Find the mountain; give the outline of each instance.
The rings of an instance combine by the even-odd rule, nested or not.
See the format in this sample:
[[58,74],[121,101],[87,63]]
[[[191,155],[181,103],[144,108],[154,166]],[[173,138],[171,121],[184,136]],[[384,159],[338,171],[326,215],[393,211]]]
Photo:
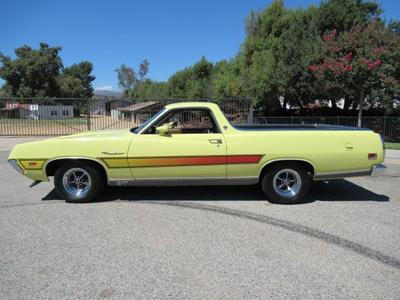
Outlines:
[[122,93],[118,91],[106,90],[94,90],[94,94],[95,96],[110,97],[115,97],[120,98],[122,95]]

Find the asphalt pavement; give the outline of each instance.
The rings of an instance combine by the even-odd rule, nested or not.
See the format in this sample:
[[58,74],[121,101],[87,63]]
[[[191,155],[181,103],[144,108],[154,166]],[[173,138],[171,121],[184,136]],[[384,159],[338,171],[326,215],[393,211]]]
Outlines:
[[387,151],[386,160],[388,171],[386,175],[376,178],[364,177],[326,182],[315,182],[312,186],[306,204],[288,206],[271,204],[265,201],[259,187],[108,188],[97,202],[86,204],[68,204],[58,198],[51,183],[43,183],[29,189],[31,181],[17,173],[6,163],[12,145],[35,138],[0,138],[0,299],[61,299],[65,298],[102,299],[262,299],[271,298],[400,299],[400,151]]

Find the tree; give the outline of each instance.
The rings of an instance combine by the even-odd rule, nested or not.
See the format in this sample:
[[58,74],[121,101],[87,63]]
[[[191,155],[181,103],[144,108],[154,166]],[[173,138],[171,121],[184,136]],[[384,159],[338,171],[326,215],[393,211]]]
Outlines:
[[400,21],[395,20],[391,20],[388,24],[388,29],[397,34],[400,35]]
[[320,3],[318,20],[320,32],[322,35],[335,30],[338,34],[349,30],[354,26],[358,24],[361,25],[365,25],[373,20],[377,20],[382,12],[382,10],[375,1],[355,0],[326,0]]
[[263,11],[256,13],[252,12],[247,20],[246,29],[247,27],[247,36],[237,57],[238,62],[243,81],[243,92],[255,103],[264,102],[265,107],[274,107],[278,106],[278,95],[272,84],[272,80],[277,63],[275,52],[281,32],[287,25],[288,19],[288,11],[284,6],[283,1],[279,0],[274,2]]
[[204,57],[202,57],[199,62],[195,63],[193,66],[177,72],[170,77],[168,81],[168,95],[174,98],[209,99],[212,97],[212,78],[213,64]]
[[134,70],[134,69],[129,67],[124,64],[122,64],[120,68],[118,68],[115,70],[118,74],[118,85],[121,89],[123,92],[124,96],[128,96],[128,94],[129,90],[133,89],[137,81],[137,76]]
[[59,78],[60,92],[60,96],[68,98],[68,97],[81,98],[89,98],[93,96],[93,90],[92,83],[95,79],[95,76],[92,75],[93,65],[89,62],[85,61],[80,63],[72,65],[64,69],[62,73]]
[[163,82],[158,82],[152,81],[146,78],[143,82],[130,91],[129,97],[136,100],[137,101],[149,101],[154,100],[165,99],[167,96],[167,83]]
[[358,126],[361,126],[362,111],[366,106],[366,104],[373,105],[375,100],[377,100],[376,96],[383,93],[387,95],[386,99],[394,100],[394,96],[399,90],[399,81],[400,37],[392,31],[384,27],[383,22],[375,21],[365,25],[356,25],[348,32],[344,32],[338,35],[335,30],[324,36],[321,61],[317,64],[308,66],[308,69],[314,73],[320,84],[324,86],[326,90],[335,91],[338,97],[346,97],[351,99],[359,108],[359,115]]
[[306,10],[299,9],[288,12],[286,25],[282,30],[273,53],[276,63],[275,69],[270,80],[271,88],[275,93],[276,99],[283,95],[284,99],[283,109],[287,103],[301,106],[303,101],[309,101],[315,98],[315,87],[307,71],[307,66],[314,62],[319,55],[321,38],[318,32],[318,11],[314,6]]
[[[288,103],[295,107],[307,102],[313,102],[317,99],[331,101],[335,110],[337,100],[345,98],[345,109],[349,108],[353,101],[355,107],[360,101],[360,88],[359,79],[364,80],[364,75],[369,72],[373,74],[368,83],[368,88],[364,89],[365,99],[373,105],[389,108],[394,94],[399,95],[396,81],[400,79],[399,62],[399,47],[395,44],[400,31],[399,22],[395,20],[389,21],[386,27],[380,19],[381,9],[375,1],[361,0],[325,0],[318,6],[311,6],[305,9],[292,9],[285,7],[282,0],[274,0],[271,5],[259,11],[251,11],[245,23],[246,37],[237,55],[229,60],[224,60],[213,64],[203,57],[196,63],[174,73],[165,84],[146,79],[148,68],[147,59],[141,64],[137,76],[132,68],[132,85],[128,86],[130,98],[145,99],[154,95],[162,95],[173,98],[194,98],[211,99],[244,98],[251,99],[253,104],[258,105],[258,109],[264,108],[269,113],[281,108],[280,99],[284,99],[283,108]],[[365,44],[368,39],[365,29],[373,23],[379,25],[380,33],[370,36],[374,44],[384,43],[388,50],[382,54],[382,64],[370,67],[366,64],[359,68],[356,57],[363,57],[374,64],[374,55],[361,54],[357,51],[372,51],[374,47]],[[355,63],[352,70],[343,70],[337,75],[332,68],[322,72],[325,59],[341,63],[346,67],[349,51],[353,51],[351,64]],[[333,41],[340,43],[341,51],[329,53],[325,37],[335,30]],[[356,46],[351,44],[350,40],[358,41]],[[385,78],[376,76],[381,71]],[[364,28],[359,33],[354,28]]]
[[139,68],[139,79],[138,77],[139,82],[143,82],[149,70],[149,63],[147,59],[145,59],[140,63]]
[[40,48],[36,50],[28,46],[23,46],[19,48],[15,49],[16,58],[14,59],[2,54],[0,56],[1,67],[0,68],[0,77],[5,80],[5,91],[12,96],[23,97],[57,97],[59,94],[59,87],[57,78],[63,66],[59,53],[62,47],[51,47],[45,43],[40,43]]
[[146,79],[146,76],[149,70],[149,62],[146,58],[139,64],[139,70],[138,75],[133,68],[129,67],[124,64],[121,65],[121,67],[115,70],[118,74],[118,86],[123,90],[123,95],[127,97],[130,95],[135,95],[135,92],[131,92]]
[[61,47],[51,47],[45,43],[41,43],[39,49],[35,50],[28,46],[25,46],[15,49],[16,58],[14,59],[4,55],[0,55],[0,60],[1,64],[0,71],[0,77],[5,80],[5,84],[3,88],[5,94],[18,97],[64,97],[87,98],[92,97],[93,93],[92,83],[95,78],[92,74],[93,67],[90,62],[82,62],[63,69],[63,64],[59,54]]
[[216,100],[221,99],[235,98],[239,98],[244,97],[243,92],[243,81],[240,72],[239,66],[237,61],[228,61],[224,60],[215,64],[213,71],[213,75],[212,86],[213,96]]

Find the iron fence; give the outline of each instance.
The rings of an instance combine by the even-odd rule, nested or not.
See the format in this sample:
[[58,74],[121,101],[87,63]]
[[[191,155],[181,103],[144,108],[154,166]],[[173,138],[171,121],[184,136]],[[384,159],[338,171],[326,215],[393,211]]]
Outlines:
[[[258,117],[254,118],[255,124],[319,124],[340,125],[357,127],[358,117],[354,116],[331,116],[325,117],[295,116],[290,117]],[[389,117],[385,116],[379,117],[372,117],[368,116],[366,117],[362,117],[362,127],[370,129],[382,135],[387,142],[400,142],[400,117]]]
[[[63,135],[76,133],[89,130],[110,130],[137,127],[167,104],[186,101],[211,101],[207,99],[174,99],[150,100],[136,103],[126,99],[107,98],[89,99],[31,98],[22,98],[2,97],[0,101],[0,135],[24,136],[29,135]],[[216,101],[231,123],[236,124],[254,123],[259,124],[324,124],[357,126],[357,117],[260,117],[253,118],[252,109],[249,99],[227,99]],[[362,117],[362,126],[373,130],[384,135],[386,141],[395,142],[400,142],[400,117]]]
[[[136,103],[126,99],[107,98],[91,99],[34,98],[20,98],[4,97],[0,99],[0,136],[51,135],[63,135],[76,133],[89,130],[108,130],[128,128],[133,128],[140,125],[166,105],[177,102],[189,101],[189,100],[175,99],[151,100]],[[227,99],[217,102],[229,120],[233,123],[246,123],[249,115],[250,101],[243,99]],[[192,99],[190,101],[210,101],[205,99]]]

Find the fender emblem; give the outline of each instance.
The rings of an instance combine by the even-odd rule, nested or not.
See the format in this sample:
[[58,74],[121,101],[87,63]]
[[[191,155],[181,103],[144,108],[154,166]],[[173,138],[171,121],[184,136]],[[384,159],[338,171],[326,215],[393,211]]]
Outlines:
[[122,155],[125,153],[121,152],[100,152],[104,155]]

